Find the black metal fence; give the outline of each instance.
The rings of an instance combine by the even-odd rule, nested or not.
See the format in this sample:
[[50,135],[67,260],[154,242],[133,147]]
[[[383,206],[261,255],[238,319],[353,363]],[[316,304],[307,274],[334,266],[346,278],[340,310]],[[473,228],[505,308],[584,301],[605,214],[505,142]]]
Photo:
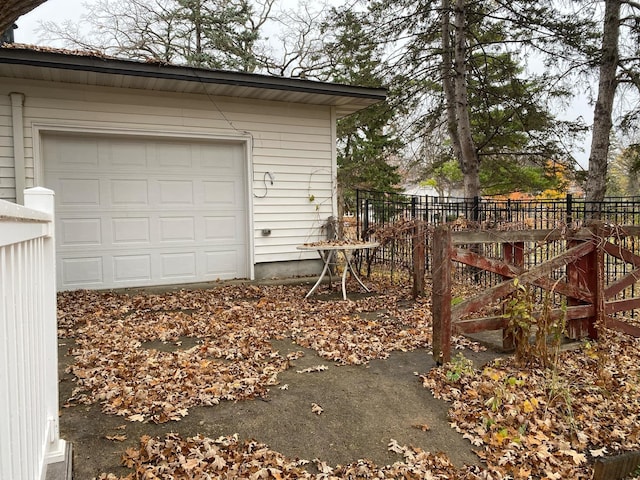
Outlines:
[[471,223],[479,227],[516,228],[556,228],[563,225],[572,228],[580,226],[588,219],[599,218],[609,223],[615,224],[640,225],[640,196],[632,197],[611,197],[602,202],[588,202],[581,198],[575,198],[570,194],[561,199],[543,199],[519,200],[484,198],[446,198],[366,191],[358,190],[356,196],[356,213],[359,238],[365,238],[374,229],[378,229],[383,225],[410,219],[419,219],[433,225],[444,223],[467,225]]
[[[451,224],[453,229],[488,228],[503,230],[540,229],[573,229],[584,225],[588,220],[597,218],[607,223],[617,225],[640,225],[640,196],[608,198],[602,202],[590,202],[569,195],[560,199],[547,199],[515,200],[490,198],[445,198],[358,190],[356,197],[356,234],[359,239],[379,241],[381,245],[367,261],[370,266],[378,264],[395,269],[411,270],[413,265],[412,254],[413,225],[420,220],[427,224],[425,242],[427,247],[426,264],[427,273],[430,268],[430,250],[432,227],[444,223]],[[563,239],[545,245],[543,249],[534,244],[525,245],[525,267],[529,268],[548,260],[564,250],[565,246]],[[636,267],[607,255],[605,275],[608,282],[632,271]],[[503,280],[499,275],[486,273],[481,276],[474,274],[473,281],[487,287]],[[503,258],[502,244],[484,245],[484,254],[490,257]],[[640,246],[634,236],[620,240],[623,247],[640,255]],[[623,296],[634,296],[638,286],[633,284]],[[465,269],[459,269],[458,273],[465,276]]]

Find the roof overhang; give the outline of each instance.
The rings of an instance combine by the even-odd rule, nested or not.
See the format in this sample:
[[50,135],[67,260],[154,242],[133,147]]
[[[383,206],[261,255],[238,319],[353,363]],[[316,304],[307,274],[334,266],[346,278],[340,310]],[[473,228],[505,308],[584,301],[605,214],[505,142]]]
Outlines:
[[59,83],[76,84],[180,93],[196,93],[217,96],[235,97],[316,105],[335,106],[338,118],[343,117],[386,99],[386,90],[382,88],[369,88],[307,80],[247,73],[204,69],[155,63],[148,63],[104,57],[94,52],[71,52],[15,46],[0,49],[0,77],[37,80]]

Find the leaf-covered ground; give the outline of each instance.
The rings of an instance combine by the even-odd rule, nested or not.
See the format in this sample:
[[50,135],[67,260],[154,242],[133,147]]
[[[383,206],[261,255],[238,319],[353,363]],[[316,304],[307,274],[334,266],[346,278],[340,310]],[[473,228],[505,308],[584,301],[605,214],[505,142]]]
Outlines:
[[593,478],[592,465],[595,458],[640,448],[640,340],[612,332],[607,332],[607,339],[599,345],[586,343],[577,349],[561,353],[556,366],[550,369],[522,368],[512,359],[495,362],[478,371],[468,367],[461,358],[441,368],[434,369],[422,377],[425,386],[431,389],[435,396],[451,402],[450,417],[452,426],[479,448],[477,452],[502,478],[581,479]]
[[[175,434],[169,434],[162,438],[142,437],[139,449],[128,449],[123,456],[123,463],[135,471],[125,479],[239,479],[309,479],[326,480],[335,479],[396,478],[422,480],[449,479],[492,479],[491,475],[477,467],[470,467],[460,470],[455,468],[444,454],[433,454],[390,442],[389,448],[403,456],[404,460],[381,468],[366,460],[360,460],[346,466],[332,467],[316,458],[313,462],[305,460],[291,460],[255,441],[240,442],[236,436],[213,439],[200,436],[183,438]],[[119,480],[114,474],[103,474],[99,480]],[[319,473],[310,473],[311,467]]]
[[[289,367],[297,352],[283,357],[269,344],[272,339],[290,338],[300,346],[316,350],[324,358],[340,364],[362,364],[376,358],[386,358],[391,351],[431,347],[431,318],[429,300],[410,301],[407,290],[391,284],[380,283],[375,289],[379,293],[349,301],[303,300],[307,287],[283,286],[223,286],[210,290],[130,295],[84,291],[63,293],[59,297],[59,335],[73,337],[75,362],[70,368],[78,383],[69,403],[100,403],[104,412],[135,421],[167,422],[185,417],[193,406],[268,396],[270,388],[278,388],[278,374]],[[470,440],[487,466],[483,469],[476,467],[455,468],[444,454],[434,454],[390,441],[389,449],[402,455],[404,461],[379,467],[365,459],[346,466],[331,467],[319,459],[309,462],[287,458],[254,441],[241,441],[233,436],[214,439],[170,434],[162,438],[142,437],[139,448],[128,448],[122,462],[133,470],[129,479],[288,478],[357,478],[530,479],[591,478],[594,458],[640,447],[640,341],[612,333],[600,345],[593,343],[562,353],[555,369],[524,368],[507,359],[477,371],[460,356],[452,363],[421,374],[422,382],[437,396],[451,402],[450,418],[452,427]],[[158,348],[164,343],[172,345],[189,342],[190,348]],[[457,347],[474,346],[471,342],[456,338]],[[102,478],[118,478],[105,474]]]
[[[77,378],[77,387],[69,402],[90,404],[100,402],[105,413],[123,416],[132,421],[168,422],[186,416],[189,408],[198,405],[214,405],[223,400],[240,400],[268,395],[268,388],[278,384],[278,373],[288,368],[290,362],[271,347],[270,339],[290,338],[301,346],[316,350],[323,358],[342,364],[362,364],[374,358],[385,358],[394,350],[409,350],[430,345],[431,337],[429,307],[423,302],[402,305],[398,295],[368,296],[355,301],[327,301],[304,300],[305,288],[285,286],[227,286],[210,290],[182,291],[158,295],[125,295],[79,291],[60,294],[58,301],[60,336],[75,336],[74,363],[70,370]],[[170,351],[148,347],[147,342],[177,343],[186,338],[197,340],[193,348]]]

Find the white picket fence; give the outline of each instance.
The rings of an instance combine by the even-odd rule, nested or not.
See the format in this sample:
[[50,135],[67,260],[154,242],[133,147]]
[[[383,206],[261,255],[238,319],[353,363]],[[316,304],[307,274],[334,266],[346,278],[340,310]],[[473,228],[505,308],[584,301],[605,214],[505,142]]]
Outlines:
[[0,480],[40,480],[45,478],[47,464],[64,461],[66,443],[59,437],[58,408],[58,388],[54,221],[54,192],[43,188],[25,190],[25,207],[0,200]]

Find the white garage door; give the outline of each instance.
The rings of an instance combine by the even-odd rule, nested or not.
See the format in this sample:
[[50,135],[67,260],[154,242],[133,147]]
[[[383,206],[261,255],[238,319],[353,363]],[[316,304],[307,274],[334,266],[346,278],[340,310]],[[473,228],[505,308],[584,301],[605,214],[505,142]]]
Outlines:
[[83,288],[110,288],[181,283],[248,277],[248,216],[246,204],[245,157],[243,144],[132,137],[59,134],[43,135],[44,184],[56,192],[57,281],[59,290]]

